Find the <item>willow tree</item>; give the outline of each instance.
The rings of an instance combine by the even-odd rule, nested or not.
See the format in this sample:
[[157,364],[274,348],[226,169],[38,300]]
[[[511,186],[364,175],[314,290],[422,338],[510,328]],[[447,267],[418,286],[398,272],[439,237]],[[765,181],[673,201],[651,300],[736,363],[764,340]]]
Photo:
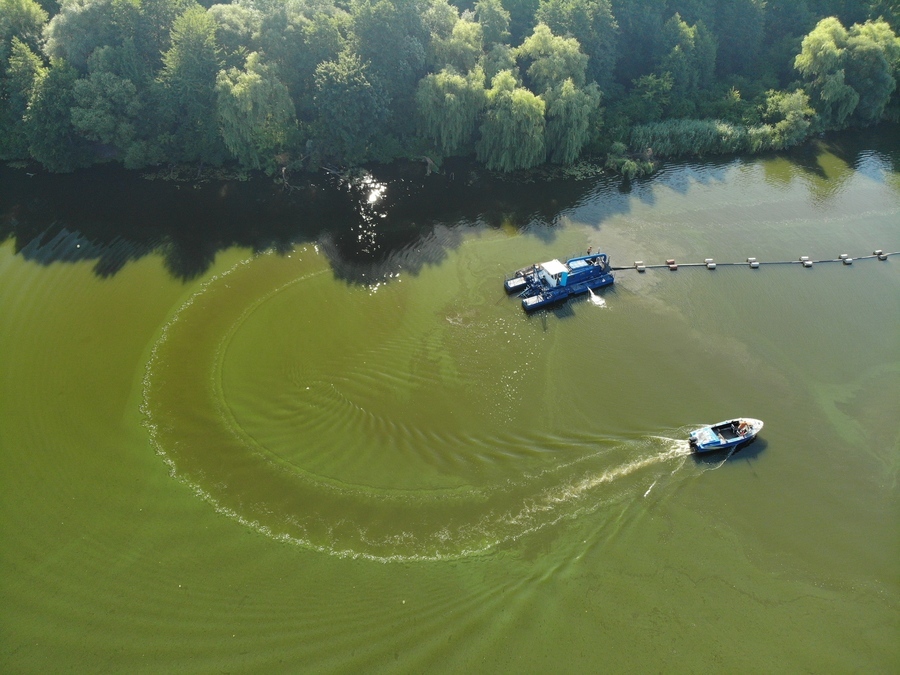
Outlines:
[[859,94],[846,82],[844,69],[847,38],[847,31],[837,18],[830,17],[820,21],[814,29],[804,37],[800,54],[795,58],[795,67],[805,79],[805,87],[819,116],[819,124],[826,129],[842,127],[858,104]]
[[477,158],[490,169],[504,171],[530,168],[543,162],[545,157],[544,131],[545,127],[545,102],[526,88],[520,87],[511,71],[503,71],[493,78],[491,89],[487,92],[488,104],[480,130],[481,136],[476,146]]
[[897,77],[900,66],[900,41],[886,22],[882,21],[869,22],[852,26],[849,32],[848,45],[850,55],[845,70],[847,83],[859,93],[860,99],[853,116],[855,122],[865,125],[876,123],[881,120],[886,106],[897,87]]
[[485,77],[480,67],[463,76],[451,69],[444,69],[440,73],[428,75],[420,81],[416,96],[417,107],[422,135],[435,143],[439,151],[445,156],[453,154],[464,148],[472,141],[480,115],[486,104],[487,97],[484,85]]
[[240,163],[247,168],[273,170],[276,164],[275,156],[286,148],[296,128],[296,117],[294,107],[287,88],[279,79],[273,67],[264,63],[258,53],[254,52],[247,57],[244,69],[232,68],[219,73],[216,81],[217,97],[217,113],[222,136],[227,148]]
[[795,58],[795,67],[805,79],[805,86],[819,115],[821,127],[827,128],[843,128],[853,118],[857,123],[870,124],[879,120],[891,95],[896,88],[896,65],[900,56],[900,43],[887,23],[880,21],[854,25],[848,32],[837,18],[830,17],[823,20],[803,39],[801,53]]
[[543,97],[547,102],[546,148],[549,161],[561,164],[570,164],[577,159],[583,148],[592,138],[600,119],[600,105],[601,94],[598,86],[594,82],[584,88],[578,88],[570,77],[559,86],[545,93]]
[[429,44],[430,60],[438,69],[450,65],[460,72],[468,72],[475,68],[483,53],[483,29],[480,23],[464,19],[458,19],[448,37],[444,38],[434,34]]
[[546,24],[538,24],[531,35],[516,50],[517,57],[527,65],[526,75],[534,91],[543,92],[571,78],[577,86],[583,85],[588,58],[580,49],[577,39],[556,36]]

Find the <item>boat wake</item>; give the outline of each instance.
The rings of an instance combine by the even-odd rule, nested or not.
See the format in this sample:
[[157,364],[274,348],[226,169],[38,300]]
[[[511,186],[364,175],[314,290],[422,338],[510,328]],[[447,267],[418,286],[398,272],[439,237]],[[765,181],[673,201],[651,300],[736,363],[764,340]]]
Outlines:
[[[657,436],[626,440],[587,434],[498,431],[469,432],[467,426],[440,426],[446,415],[427,425],[417,419],[395,419],[404,407],[378,406],[378,391],[389,397],[400,386],[414,392],[437,391],[436,405],[447,400],[428,373],[417,373],[413,381],[404,380],[402,359],[388,372],[371,364],[389,363],[417,346],[405,328],[373,340],[373,354],[344,358],[352,350],[328,352],[334,360],[323,363],[315,350],[314,333],[285,329],[282,342],[267,328],[275,317],[304,316],[292,303],[306,301],[308,284],[320,284],[326,266],[314,256],[307,262],[263,256],[210,280],[177,311],[153,348],[144,379],[142,409],[153,446],[175,475],[216,510],[272,538],[336,556],[386,561],[455,559],[483,553],[566,520],[573,520],[662,491],[691,452],[686,441]],[[262,329],[275,365],[260,361],[258,329]]]

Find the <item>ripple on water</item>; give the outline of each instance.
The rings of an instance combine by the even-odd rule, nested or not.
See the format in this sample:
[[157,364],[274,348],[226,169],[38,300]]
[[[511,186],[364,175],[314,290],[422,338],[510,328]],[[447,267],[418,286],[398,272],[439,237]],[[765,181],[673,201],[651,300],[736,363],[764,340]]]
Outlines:
[[[550,425],[522,424],[535,410],[530,392],[540,381],[540,368],[523,366],[532,359],[541,327],[528,323],[509,324],[478,308],[460,312],[453,309],[452,291],[423,278],[415,284],[392,284],[377,295],[334,281],[322,256],[310,249],[285,257],[264,253],[210,280],[177,311],[155,346],[144,377],[143,413],[154,445],[176,475],[219,511],[273,538],[336,555],[384,560],[446,559],[475,555],[522,536],[625,499],[640,497],[652,481],[658,491],[689,454],[685,444],[657,436],[625,441],[594,431],[559,430]],[[503,344],[502,356],[484,345]],[[506,335],[536,331],[505,341]]]

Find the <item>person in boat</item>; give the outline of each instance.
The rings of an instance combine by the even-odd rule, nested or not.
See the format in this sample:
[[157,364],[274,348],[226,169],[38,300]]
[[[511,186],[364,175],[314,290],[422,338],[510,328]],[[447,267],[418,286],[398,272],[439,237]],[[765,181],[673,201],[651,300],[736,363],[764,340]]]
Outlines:
[[749,426],[745,420],[741,420],[737,427],[737,432],[741,435],[745,435],[749,430]]

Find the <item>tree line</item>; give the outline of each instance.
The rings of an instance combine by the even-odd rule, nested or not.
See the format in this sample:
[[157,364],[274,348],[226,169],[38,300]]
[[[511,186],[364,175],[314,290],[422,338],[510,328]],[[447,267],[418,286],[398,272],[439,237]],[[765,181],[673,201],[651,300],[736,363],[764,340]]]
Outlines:
[[490,170],[511,171],[546,163],[569,164],[586,154],[607,158],[608,165],[628,175],[642,172],[654,157],[777,149],[795,145],[813,133],[900,119],[900,40],[896,35],[900,3],[889,0],[371,0],[239,0],[226,4],[180,0],[0,0],[0,159],[34,161],[58,173],[113,160],[133,169],[168,163],[235,164],[245,169],[274,172],[422,157],[439,164],[445,157],[473,155]]

